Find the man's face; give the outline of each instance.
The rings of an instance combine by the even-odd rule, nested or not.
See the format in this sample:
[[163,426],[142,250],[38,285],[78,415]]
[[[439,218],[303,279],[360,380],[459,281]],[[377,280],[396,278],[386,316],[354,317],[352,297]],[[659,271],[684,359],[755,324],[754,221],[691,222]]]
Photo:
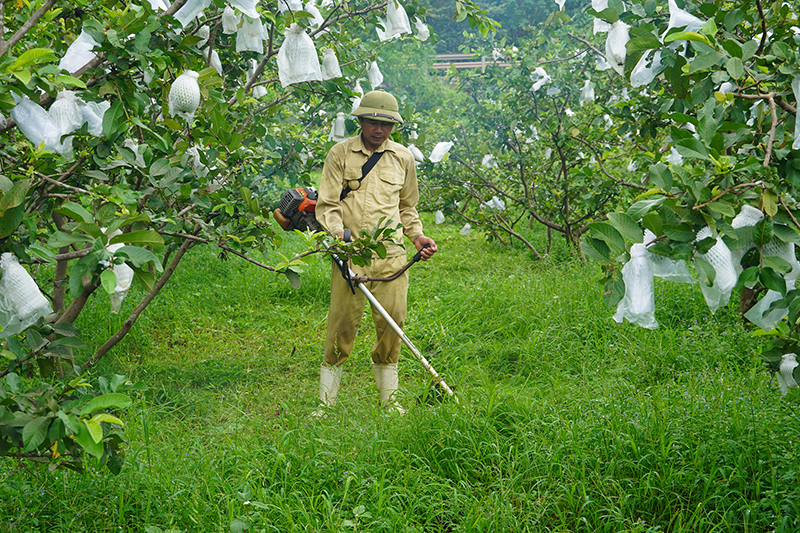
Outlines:
[[359,119],[362,131],[362,141],[364,145],[368,150],[373,151],[377,149],[390,135],[394,125],[393,123],[379,121],[367,118]]

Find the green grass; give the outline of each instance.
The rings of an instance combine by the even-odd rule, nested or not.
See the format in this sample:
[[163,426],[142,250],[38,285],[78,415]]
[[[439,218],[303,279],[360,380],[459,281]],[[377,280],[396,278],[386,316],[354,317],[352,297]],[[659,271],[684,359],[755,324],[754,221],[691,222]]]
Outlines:
[[[712,316],[705,307],[699,287],[657,282],[657,331],[613,322],[596,281],[598,267],[569,260],[563,248],[538,263],[522,248],[498,248],[477,235],[461,237],[456,226],[436,226],[426,217],[428,231],[441,248],[434,260],[413,267],[407,333],[457,393],[461,403],[417,403],[431,380],[406,350],[401,359],[401,402],[409,409],[405,418],[380,410],[369,364],[369,349],[374,337],[367,312],[353,357],[346,365],[339,405],[323,419],[314,418],[328,294],[329,265],[324,260],[310,266],[297,292],[285,280],[236,259],[221,262],[208,251],[194,249],[161,295],[144,314],[131,333],[101,364],[98,374],[123,373],[149,386],[126,413],[126,464],[118,477],[90,468],[83,474],[17,468],[13,460],[0,464],[0,532],[177,531],[265,531],[478,532],[484,531],[631,532],[791,532],[798,530],[798,390],[783,398],[759,361],[760,343],[740,324],[734,303]],[[81,318],[90,353],[122,319],[108,314],[108,301],[97,299]],[[131,294],[122,311],[131,310],[138,295]]]

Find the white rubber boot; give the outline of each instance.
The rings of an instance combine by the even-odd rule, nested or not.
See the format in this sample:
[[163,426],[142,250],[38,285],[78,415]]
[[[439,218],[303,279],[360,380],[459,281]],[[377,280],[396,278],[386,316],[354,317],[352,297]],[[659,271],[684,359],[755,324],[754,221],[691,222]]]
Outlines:
[[395,395],[399,387],[398,368],[398,363],[388,364],[380,364],[372,363],[373,371],[377,387],[380,393],[381,403],[390,407],[390,409],[402,415],[406,412],[402,407],[395,399]]
[[319,396],[321,408],[314,412],[314,416],[323,416],[325,408],[333,407],[336,403],[341,381],[342,370],[342,366],[328,366],[323,363],[321,366],[320,375]]

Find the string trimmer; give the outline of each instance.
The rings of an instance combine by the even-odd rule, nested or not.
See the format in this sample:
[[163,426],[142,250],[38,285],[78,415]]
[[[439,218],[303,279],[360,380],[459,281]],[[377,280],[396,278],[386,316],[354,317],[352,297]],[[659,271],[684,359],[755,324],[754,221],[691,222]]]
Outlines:
[[[350,285],[354,293],[356,287],[362,292],[373,307],[386,321],[418,360],[434,379],[433,385],[442,390],[458,404],[458,399],[445,381],[415,346],[399,326],[362,282],[367,281],[390,281],[396,278],[412,265],[421,259],[421,252],[417,252],[413,259],[396,274],[388,278],[370,278],[356,275],[342,259],[336,253],[332,254],[334,262]],[[286,231],[294,230],[322,232],[324,230],[316,219],[315,212],[317,197],[317,191],[312,187],[288,189],[279,201],[278,208],[274,210],[273,215],[278,224]],[[350,230],[345,230],[344,242],[350,241]]]

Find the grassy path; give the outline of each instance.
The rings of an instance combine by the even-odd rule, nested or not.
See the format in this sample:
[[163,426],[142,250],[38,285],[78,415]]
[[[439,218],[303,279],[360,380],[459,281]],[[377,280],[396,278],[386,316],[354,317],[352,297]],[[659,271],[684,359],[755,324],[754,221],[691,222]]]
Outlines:
[[[560,250],[538,263],[522,250],[499,249],[479,236],[460,237],[457,227],[427,224],[441,251],[433,261],[413,267],[407,333],[459,395],[462,403],[418,404],[430,380],[406,351],[401,362],[401,401],[410,411],[402,418],[378,409],[368,356],[373,336],[368,315],[344,377],[340,405],[326,419],[313,419],[327,306],[329,265],[324,261],[311,265],[298,292],[285,281],[236,259],[221,262],[208,252],[193,252],[129,336],[102,364],[101,373],[124,373],[149,386],[126,415],[128,447],[122,474],[17,471],[12,463],[0,464],[0,531],[24,532],[121,531],[131,532],[348,531],[424,532],[487,531],[633,532],[798,531],[798,391],[783,398],[758,361],[759,343],[739,323],[733,306],[709,316],[698,287],[657,282],[658,330],[650,331],[611,321],[612,311],[603,306],[595,268],[574,263]],[[108,302],[95,302],[82,323],[91,345],[122,319],[108,315]]]

